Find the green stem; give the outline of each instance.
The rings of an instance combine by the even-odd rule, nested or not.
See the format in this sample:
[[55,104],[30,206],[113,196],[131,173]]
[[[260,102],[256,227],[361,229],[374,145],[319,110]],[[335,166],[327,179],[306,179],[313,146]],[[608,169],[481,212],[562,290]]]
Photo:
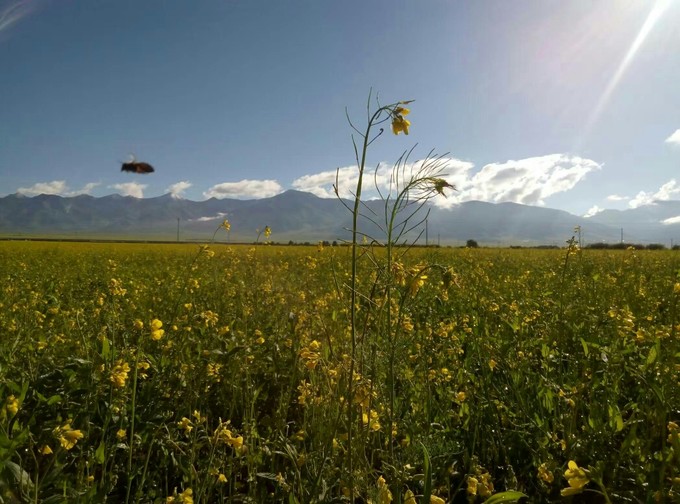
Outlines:
[[139,347],[137,349],[134,365],[133,374],[132,394],[131,405],[130,435],[129,438],[129,451],[127,465],[127,486],[125,503],[128,504],[130,497],[133,477],[132,476],[132,462],[134,447],[135,420],[136,412],[136,393],[138,374],[138,366],[140,351]]

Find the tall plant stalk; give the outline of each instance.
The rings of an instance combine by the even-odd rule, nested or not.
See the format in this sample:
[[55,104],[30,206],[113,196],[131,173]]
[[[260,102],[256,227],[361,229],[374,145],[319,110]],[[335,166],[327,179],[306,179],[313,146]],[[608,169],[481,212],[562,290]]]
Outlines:
[[[383,195],[377,182],[375,186],[385,203],[385,223],[379,223],[369,216],[365,216],[385,234],[387,250],[387,261],[384,270],[384,289],[387,305],[387,330],[389,334],[390,360],[388,382],[390,402],[389,412],[390,420],[390,445],[392,445],[392,425],[394,421],[395,390],[394,385],[395,377],[394,366],[397,328],[393,332],[391,311],[393,290],[392,280],[393,244],[422,223],[424,219],[414,223],[414,217],[426,202],[437,193],[443,194],[443,189],[452,186],[440,177],[444,158],[428,156],[415,171],[406,174],[410,149],[401,155],[393,169],[388,193]],[[394,134],[408,133],[410,122],[403,117],[410,111],[402,106],[412,101],[403,101],[382,106],[378,102],[376,109],[372,113],[372,96],[369,92],[367,107],[367,123],[364,130],[357,129],[347,114],[348,122],[360,139],[360,149],[353,134],[352,139],[358,171],[358,177],[351,207],[341,200],[352,215],[350,302],[350,326],[351,348],[345,400],[347,409],[347,448],[348,490],[352,499],[354,495],[354,427],[356,416],[354,400],[355,378],[360,347],[358,332],[360,323],[357,318],[359,239],[368,235],[359,231],[359,218],[362,214],[362,190],[369,146],[385,131],[383,127],[373,136],[374,127],[391,120],[391,128]],[[338,176],[336,173],[335,194],[340,198]],[[369,301],[373,301],[376,291],[374,284]],[[363,327],[362,335],[367,335],[367,327]],[[379,261],[374,259],[374,263],[379,270]],[[370,324],[367,317],[363,324]]]

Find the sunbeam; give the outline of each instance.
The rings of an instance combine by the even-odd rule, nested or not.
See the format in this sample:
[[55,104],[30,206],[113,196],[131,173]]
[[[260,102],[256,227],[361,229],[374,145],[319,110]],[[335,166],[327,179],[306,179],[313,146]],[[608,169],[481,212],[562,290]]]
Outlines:
[[585,124],[574,151],[578,151],[589,135],[592,129],[599,119],[625,72],[630,65],[643,43],[663,14],[669,6],[672,0],[657,0],[629,49],[611,78],[596,105]]

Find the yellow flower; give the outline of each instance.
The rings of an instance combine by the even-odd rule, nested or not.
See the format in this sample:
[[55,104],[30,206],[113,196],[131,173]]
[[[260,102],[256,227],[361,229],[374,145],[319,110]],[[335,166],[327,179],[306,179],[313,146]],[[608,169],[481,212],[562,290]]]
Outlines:
[[10,395],[7,399],[6,401],[5,408],[11,417],[12,416],[16,415],[19,409],[19,402],[17,398],[13,395]]
[[466,393],[463,391],[461,391],[456,394],[456,399],[460,402],[464,402],[466,399]]
[[53,451],[49,445],[43,445],[40,449],[40,453],[43,455],[49,455],[53,453]]
[[116,387],[120,388],[124,387],[130,370],[128,363],[122,360],[118,360],[114,366],[111,372],[110,380]]
[[394,115],[392,121],[392,130],[395,135],[397,135],[403,131],[407,136],[409,133],[409,128],[411,123],[406,119],[404,119],[402,115]]
[[405,494],[404,495],[404,504],[417,504],[417,502],[415,498],[415,496],[411,490],[407,490]]
[[497,363],[494,359],[490,359],[488,363],[489,367],[492,371],[497,367]]
[[550,484],[554,481],[554,477],[553,473],[549,470],[547,464],[543,463],[539,466],[538,471],[538,475],[540,479],[546,483]]
[[220,473],[217,479],[219,483],[226,483],[227,481],[227,480],[226,476],[222,473]]
[[445,504],[445,500],[437,496],[432,495],[430,498],[430,504]]
[[191,420],[186,417],[182,417],[181,421],[177,422],[178,427],[184,429],[185,433],[185,434],[189,434],[193,428],[193,426]]
[[189,488],[184,491],[178,495],[169,497],[166,499],[166,503],[191,504],[194,502],[192,497],[193,493],[191,488]]
[[133,327],[138,330],[139,330],[143,329],[144,325],[144,324],[141,320],[137,319],[133,322]]
[[116,437],[120,440],[124,440],[126,438],[127,434],[125,429],[119,429],[116,433]]
[[72,449],[78,441],[84,437],[83,433],[79,430],[75,430],[71,428],[70,421],[67,421],[63,426],[55,428],[53,432],[55,436],[59,441],[62,447],[67,451]]
[[378,495],[378,504],[391,504],[393,497],[386,483],[386,482],[382,476],[380,476],[377,481]]
[[479,480],[479,493],[481,497],[488,497],[493,493],[494,489],[493,483],[491,480],[490,474],[487,472],[485,472],[480,475]]
[[474,477],[468,477],[468,481],[467,492],[469,495],[473,496],[477,495],[478,485],[478,480]]
[[225,219],[221,225],[221,227],[222,227],[228,232],[230,231],[231,225],[229,221]]
[[158,330],[162,328],[163,324],[159,319],[153,319],[150,324],[151,329],[154,330]]
[[147,361],[139,361],[137,365],[139,378],[144,379],[148,377],[147,371],[149,370],[151,366],[149,362]]
[[568,468],[565,472],[564,475],[568,482],[569,487],[561,490],[561,495],[564,496],[574,495],[582,492],[585,485],[589,483],[589,479],[586,470],[579,467],[575,461],[571,460],[568,463]]
[[153,340],[158,341],[164,336],[164,330],[162,329],[152,330],[151,336]]
[[272,232],[271,228],[269,226],[265,226],[264,233],[265,238],[269,238]]

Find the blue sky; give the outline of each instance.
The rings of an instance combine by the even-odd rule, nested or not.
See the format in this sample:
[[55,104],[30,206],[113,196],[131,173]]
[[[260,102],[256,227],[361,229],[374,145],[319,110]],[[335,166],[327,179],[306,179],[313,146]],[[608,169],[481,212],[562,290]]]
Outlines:
[[[101,196],[116,193],[152,198],[169,192],[195,201],[213,197],[259,198],[294,188],[329,197],[337,168],[345,193],[356,176],[350,128],[345,117],[345,107],[357,124],[364,124],[366,99],[371,88],[385,102],[412,99],[410,136],[385,134],[372,145],[368,164],[386,168],[415,143],[414,162],[432,150],[447,155],[447,177],[460,191],[437,203],[445,206],[468,200],[508,201],[559,208],[581,215],[604,208],[630,208],[659,199],[680,199],[680,0],[635,1],[617,0],[483,0],[464,2],[437,0],[219,0],[186,1],[172,0],[0,0],[0,196],[15,193]],[[120,172],[120,163],[131,155],[155,165],[156,173],[143,176]]]

